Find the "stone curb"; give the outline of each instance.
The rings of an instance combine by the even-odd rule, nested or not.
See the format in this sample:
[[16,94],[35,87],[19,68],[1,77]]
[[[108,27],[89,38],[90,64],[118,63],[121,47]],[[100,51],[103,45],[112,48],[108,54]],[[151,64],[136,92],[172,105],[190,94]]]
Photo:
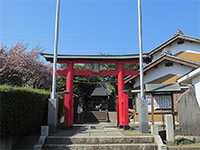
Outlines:
[[167,150],[200,150],[200,146],[168,146]]
[[37,144],[35,145],[34,146],[33,150],[42,150],[43,147],[49,134],[49,127],[47,126],[42,126],[41,129],[41,135],[39,139]]
[[154,137],[155,143],[157,144],[158,148],[158,150],[167,150],[167,147],[163,142],[159,134],[158,133],[158,125],[152,125],[151,128],[151,133]]

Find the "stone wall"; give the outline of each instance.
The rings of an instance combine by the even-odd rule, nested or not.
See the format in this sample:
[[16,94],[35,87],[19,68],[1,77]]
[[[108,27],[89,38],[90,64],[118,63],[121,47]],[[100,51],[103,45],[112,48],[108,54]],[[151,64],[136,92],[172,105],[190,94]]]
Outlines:
[[195,97],[195,92],[193,87],[190,87],[188,90],[181,95],[177,102],[178,118],[179,118],[180,128],[178,132],[178,134],[183,135],[189,135],[200,136],[200,108],[197,102],[196,95]]

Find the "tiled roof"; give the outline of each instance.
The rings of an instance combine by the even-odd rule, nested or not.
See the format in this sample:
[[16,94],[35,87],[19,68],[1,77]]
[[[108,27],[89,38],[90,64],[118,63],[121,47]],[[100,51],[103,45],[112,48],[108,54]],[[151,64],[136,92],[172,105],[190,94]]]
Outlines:
[[[169,55],[163,55],[163,56],[154,61],[146,66],[144,69],[144,73],[148,71],[164,61],[167,61],[165,60],[170,61],[176,63],[177,63],[187,66],[191,67],[195,69],[199,67],[200,67],[200,63],[196,62],[195,62],[181,58],[175,56]],[[139,76],[132,76],[125,80],[125,84],[126,83],[135,78]]]
[[196,38],[188,36],[181,34],[176,34],[168,40],[164,42],[157,47],[153,49],[148,53],[150,56],[156,53],[161,50],[167,46],[171,44],[177,40],[179,39],[186,40],[192,42],[199,43],[200,45],[200,39],[198,38]]

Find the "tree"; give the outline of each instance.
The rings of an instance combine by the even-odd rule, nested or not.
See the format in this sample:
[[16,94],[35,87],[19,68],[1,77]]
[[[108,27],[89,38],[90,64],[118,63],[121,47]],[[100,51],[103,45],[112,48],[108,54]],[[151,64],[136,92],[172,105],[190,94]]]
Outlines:
[[23,44],[18,43],[9,49],[5,47],[1,47],[0,50],[0,84],[6,84],[22,86],[29,86],[35,88],[42,88],[49,89],[51,84],[51,66],[49,65],[44,64],[39,58],[41,50],[41,49],[36,48],[31,50],[31,51],[26,48]]

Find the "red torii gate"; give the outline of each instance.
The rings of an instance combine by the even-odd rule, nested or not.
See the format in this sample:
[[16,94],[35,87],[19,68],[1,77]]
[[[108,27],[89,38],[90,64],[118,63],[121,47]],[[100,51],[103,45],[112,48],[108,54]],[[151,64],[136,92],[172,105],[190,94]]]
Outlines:
[[[73,121],[74,116],[73,107],[73,80],[74,76],[82,76],[86,77],[93,76],[116,76],[118,81],[118,92],[117,113],[117,120],[118,126],[127,126],[128,124],[128,93],[124,91],[124,77],[128,75],[130,75],[134,76],[138,74],[138,70],[127,70],[123,68],[124,63],[125,64],[138,64],[139,59],[138,55],[58,55],[57,58],[57,62],[61,64],[66,64],[68,68],[61,70],[57,71],[58,75],[65,76],[66,76],[67,80],[66,81],[66,92],[64,97],[65,119],[65,123],[66,127],[70,127],[73,125],[74,119]],[[117,66],[117,70],[102,70],[98,72],[95,72],[90,70],[74,69],[73,67],[75,63],[84,64],[116,64]],[[46,60],[52,62],[53,60],[53,55],[51,54],[42,53]]]

